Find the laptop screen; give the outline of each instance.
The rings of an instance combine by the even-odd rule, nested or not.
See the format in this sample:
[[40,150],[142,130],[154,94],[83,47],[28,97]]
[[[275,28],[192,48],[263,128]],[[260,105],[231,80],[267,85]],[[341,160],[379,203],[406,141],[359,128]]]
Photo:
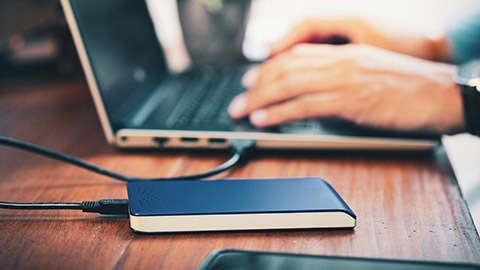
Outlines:
[[145,2],[141,0],[70,0],[71,5],[97,84],[111,124],[114,130],[118,128],[120,124],[118,118],[112,120],[112,117],[118,115],[124,104],[133,97],[139,96],[146,83],[160,72],[166,72],[167,68],[163,53],[155,34],[153,24]]

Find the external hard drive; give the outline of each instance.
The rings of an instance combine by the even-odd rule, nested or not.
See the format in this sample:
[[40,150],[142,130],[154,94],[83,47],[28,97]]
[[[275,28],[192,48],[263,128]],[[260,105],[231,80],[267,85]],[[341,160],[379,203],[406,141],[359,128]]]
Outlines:
[[130,211],[131,228],[137,232],[153,233],[201,231],[254,230],[289,229],[340,228],[353,228],[356,224],[356,216],[330,184],[319,178],[283,178],[279,179],[247,179],[225,180],[151,181],[128,182],[127,186]]

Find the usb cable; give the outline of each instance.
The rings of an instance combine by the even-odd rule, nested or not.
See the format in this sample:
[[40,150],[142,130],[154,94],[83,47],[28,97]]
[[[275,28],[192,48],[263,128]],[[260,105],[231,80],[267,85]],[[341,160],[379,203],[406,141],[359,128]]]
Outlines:
[[0,208],[7,209],[32,210],[82,210],[83,212],[87,212],[98,213],[104,215],[128,215],[128,200],[124,199],[104,199],[97,201],[84,201],[81,203],[36,203],[0,202]]

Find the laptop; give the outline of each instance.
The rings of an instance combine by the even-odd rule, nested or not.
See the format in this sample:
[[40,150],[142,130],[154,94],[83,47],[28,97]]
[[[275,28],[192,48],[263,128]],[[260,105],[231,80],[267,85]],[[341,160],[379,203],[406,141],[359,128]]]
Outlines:
[[232,66],[216,67],[207,66],[189,70],[179,74],[171,74],[168,69],[165,56],[157,37],[147,5],[144,0],[61,0],[62,4],[104,132],[109,143],[121,148],[207,148],[216,149],[229,148],[230,139],[252,139],[256,141],[256,147],[263,149],[333,149],[356,150],[430,150],[439,144],[439,138],[435,136],[403,134],[358,127],[348,122],[337,119],[315,119],[288,123],[264,129],[259,129],[252,126],[247,119],[232,121],[227,112],[227,108],[233,97],[246,90],[241,84],[241,78],[251,65],[247,63]]

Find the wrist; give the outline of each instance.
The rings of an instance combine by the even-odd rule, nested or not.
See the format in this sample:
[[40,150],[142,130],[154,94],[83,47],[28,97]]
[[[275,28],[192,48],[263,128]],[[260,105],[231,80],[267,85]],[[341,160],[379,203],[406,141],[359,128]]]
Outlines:
[[460,66],[457,72],[453,77],[454,80],[458,86],[461,94],[462,100],[465,127],[468,132],[478,135],[480,135],[480,60],[474,60]]
[[461,86],[460,86],[454,82],[452,86],[455,97],[456,98],[452,98],[450,106],[453,106],[458,108],[455,115],[457,115],[458,116],[454,118],[453,125],[449,128],[451,129],[446,130],[445,134],[453,134],[458,133],[465,132],[467,128],[466,129],[465,115],[463,102],[462,97],[462,91]]
[[450,79],[450,84],[447,91],[448,94],[444,98],[441,111],[437,117],[439,122],[438,131],[444,134],[454,134],[458,133],[465,132],[466,128],[464,108],[461,91],[461,87],[452,79]]
[[435,109],[431,115],[430,122],[432,124],[431,128],[441,134],[453,134],[463,132],[465,131],[465,119],[461,91],[461,87],[455,82],[454,77],[457,72],[457,67],[453,65],[441,63],[433,63],[431,70],[435,72],[431,75],[435,77],[435,84],[431,86],[434,91],[430,92],[429,105],[425,103],[425,108],[431,106]]

